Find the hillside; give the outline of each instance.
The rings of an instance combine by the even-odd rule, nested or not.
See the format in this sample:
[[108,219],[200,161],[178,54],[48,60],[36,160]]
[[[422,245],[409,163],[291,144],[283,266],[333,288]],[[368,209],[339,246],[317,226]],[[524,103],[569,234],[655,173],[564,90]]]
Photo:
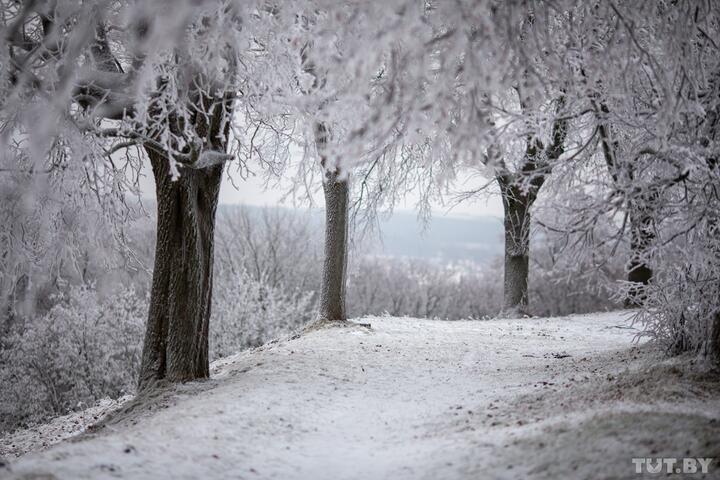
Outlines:
[[[696,380],[687,359],[664,360],[651,346],[632,343],[636,333],[623,312],[561,318],[449,322],[403,318],[368,318],[372,329],[357,325],[317,329],[215,362],[212,380],[179,386],[138,402],[127,402],[105,425],[49,449],[11,460],[1,472],[11,478],[134,478],[361,479],[590,478],[636,478],[632,457],[720,457],[720,382]],[[13,438],[2,440],[6,456]]]

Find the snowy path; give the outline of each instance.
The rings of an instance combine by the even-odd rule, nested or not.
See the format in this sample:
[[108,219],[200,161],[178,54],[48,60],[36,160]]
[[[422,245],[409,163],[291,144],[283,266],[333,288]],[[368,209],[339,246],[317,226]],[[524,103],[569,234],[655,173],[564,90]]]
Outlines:
[[[631,343],[635,330],[620,327],[628,323],[619,313],[565,318],[450,322],[393,318],[370,318],[371,331],[361,327],[323,329],[234,356],[216,365],[212,381],[181,387],[174,395],[158,399],[152,412],[138,413],[84,440],[64,443],[44,452],[28,455],[11,464],[11,475],[51,473],[58,478],[110,478],[387,479],[515,478],[552,472],[554,467],[543,468],[540,454],[533,455],[548,442],[532,440],[561,422],[581,423],[589,414],[584,402],[597,397],[598,383],[614,381],[625,370],[645,365],[648,352]],[[700,399],[694,409],[703,412],[702,422],[720,415]],[[575,395],[574,408],[562,404],[567,395]],[[632,473],[628,457],[617,471]],[[621,444],[617,453],[628,455]],[[513,456],[522,453],[522,461]]]

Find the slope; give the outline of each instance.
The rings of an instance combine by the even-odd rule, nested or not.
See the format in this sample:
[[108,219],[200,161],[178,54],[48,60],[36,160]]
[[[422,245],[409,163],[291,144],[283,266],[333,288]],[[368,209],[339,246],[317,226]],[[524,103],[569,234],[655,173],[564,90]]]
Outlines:
[[214,363],[212,380],[179,386],[125,406],[98,431],[14,461],[3,471],[11,478],[103,478],[392,479],[537,478],[634,478],[633,457],[687,456],[720,457],[720,407],[718,382],[688,372],[687,359],[663,360],[651,346],[632,343],[636,333],[623,312],[561,318],[451,322],[403,318],[369,318],[372,329],[357,326],[319,329]]

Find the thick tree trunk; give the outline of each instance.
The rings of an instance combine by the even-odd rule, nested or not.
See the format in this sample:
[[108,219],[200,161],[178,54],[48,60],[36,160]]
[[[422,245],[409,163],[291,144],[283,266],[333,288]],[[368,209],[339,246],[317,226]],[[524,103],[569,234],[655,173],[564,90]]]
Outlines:
[[155,178],[157,209],[157,236],[150,304],[139,379],[139,390],[144,390],[161,381],[177,382],[209,377],[208,335],[212,293],[215,220],[223,168],[222,163],[203,166],[200,162],[202,153],[208,151],[224,153],[228,144],[230,119],[232,115],[232,95],[224,95],[221,100],[194,92],[194,115],[186,119],[192,126],[198,139],[202,141],[201,151],[189,151],[194,167],[183,168],[179,178],[172,179],[168,156],[153,145],[145,145]]
[[504,272],[504,293],[503,316],[521,316],[527,314],[528,298],[529,250],[530,208],[534,200],[533,196],[529,196],[517,186],[500,181],[504,209],[505,251]]
[[631,252],[631,256],[628,268],[628,272],[627,281],[631,283],[625,301],[625,306],[629,308],[637,307],[642,305],[646,298],[646,294],[645,290],[653,275],[653,271],[647,263],[647,259],[648,250],[655,237],[654,236],[652,215],[647,211],[640,209],[633,209],[630,214],[631,233],[631,240],[630,244]]
[[184,169],[177,181],[170,178],[168,157],[148,148],[156,185],[157,207],[157,236],[152,288],[139,383],[141,390],[163,380],[174,382],[209,377],[208,346],[208,332],[211,307],[215,218],[222,172],[221,164],[201,170]]
[[324,261],[322,279],[319,317],[324,320],[339,321],[346,320],[345,301],[346,274],[347,266],[349,186],[348,180],[338,180],[338,173],[326,172],[323,185],[326,211]]

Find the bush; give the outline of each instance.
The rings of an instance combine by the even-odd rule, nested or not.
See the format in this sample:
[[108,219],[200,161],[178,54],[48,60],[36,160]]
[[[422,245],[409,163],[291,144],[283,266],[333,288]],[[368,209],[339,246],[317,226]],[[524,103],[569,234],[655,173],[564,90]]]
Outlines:
[[[72,286],[64,293],[53,298],[54,305],[46,314],[25,319],[14,326],[0,346],[0,431],[18,428],[89,406],[104,398],[115,398],[134,392],[141,359],[142,340],[148,305],[146,295],[138,295],[131,287],[103,297],[91,286]],[[305,323],[314,315],[315,296],[312,291],[289,292],[280,287],[272,287],[256,281],[244,272],[233,274],[220,268],[215,282],[210,330],[210,356],[212,360],[260,345]]]
[[690,249],[684,241],[657,251],[656,256],[662,254],[663,268],[657,270],[652,282],[646,287],[647,298],[643,307],[637,317],[645,326],[644,334],[654,339],[666,348],[669,353],[693,352],[720,366],[720,346],[718,335],[720,308],[717,301],[720,296],[720,281],[717,276],[720,271],[720,242],[717,236],[717,230],[714,225],[706,230],[700,228],[688,235],[687,242],[693,245]]
[[616,309],[621,305],[612,299],[617,288],[617,280],[623,277],[626,252],[619,252],[614,256],[609,255],[601,261],[591,255],[565,247],[561,238],[552,232],[540,231],[536,237],[531,248],[529,284],[530,311],[537,316],[546,317],[588,313]]
[[89,286],[72,287],[56,299],[57,303],[49,312],[30,321],[26,320],[5,339],[0,355],[0,415],[0,429],[7,429],[40,421],[50,416],[61,415],[75,409],[87,406],[104,397],[116,398],[134,390],[140,359],[140,347],[147,304],[131,288],[121,290],[113,295],[102,298]]
[[445,319],[482,318],[497,315],[502,299],[502,271],[495,266],[482,267],[471,262],[451,264],[446,264],[424,260],[380,257],[361,257],[351,269],[348,281],[348,309],[351,316],[388,314],[394,316],[404,316]]
[[[503,271],[500,259],[489,265],[478,265],[472,262],[447,264],[423,260],[374,257],[359,258],[352,270],[348,284],[348,303],[351,316],[388,313],[393,316],[405,316],[454,320],[471,318],[478,319],[497,316],[501,310],[503,298]],[[616,308],[616,304],[610,300],[609,282],[599,279],[589,267],[583,272],[583,266],[566,260],[560,262],[539,245],[532,253],[532,262],[529,281],[530,311],[536,316],[560,316],[575,313],[585,313]],[[613,275],[618,279],[623,267],[615,262],[607,275]]]
[[227,273],[216,278],[213,292],[212,315],[210,322],[210,359],[212,360],[233,354],[245,349],[255,347],[292,330],[310,320],[315,312],[315,294],[311,291],[289,291],[282,287],[275,287],[254,280],[243,270],[238,273]]

